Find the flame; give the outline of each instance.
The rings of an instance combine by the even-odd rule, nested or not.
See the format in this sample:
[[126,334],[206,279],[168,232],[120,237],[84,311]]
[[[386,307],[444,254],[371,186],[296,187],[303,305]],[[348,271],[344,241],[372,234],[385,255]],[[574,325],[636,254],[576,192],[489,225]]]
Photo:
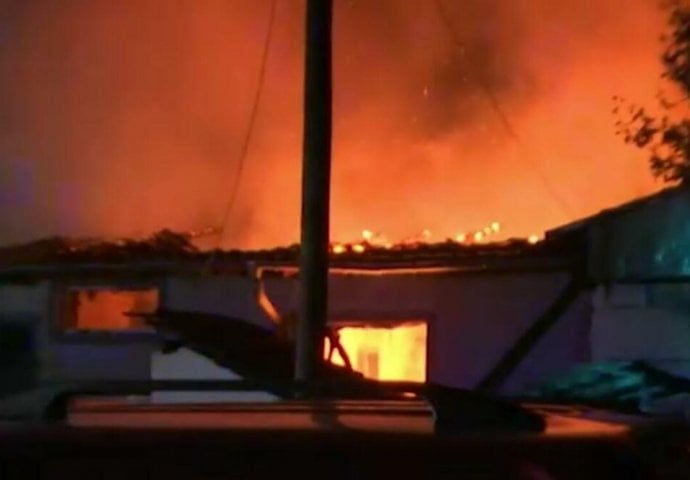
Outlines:
[[[351,242],[339,242],[331,244],[331,249],[332,253],[338,255],[350,251],[354,253],[360,254],[370,249],[383,248],[383,249],[402,248],[414,248],[420,245],[432,243],[432,233],[430,229],[424,229],[418,234],[404,238],[396,242],[389,241],[385,235],[369,229],[362,229],[361,234],[362,240]],[[466,233],[461,231],[454,236],[447,238],[446,242],[454,242],[460,244],[484,243],[498,240],[502,237],[496,237],[503,229],[502,224],[498,221],[493,221],[484,227]],[[525,240],[531,244],[535,244],[542,240],[542,237],[536,234],[532,234]]]
[[[423,382],[426,378],[426,354],[427,324],[423,321],[404,322],[391,328],[368,326],[355,326],[341,327],[338,331],[341,343],[348,355],[354,370],[362,373],[365,377],[378,380]],[[335,351],[330,361],[337,365],[344,365],[344,361]],[[326,340],[325,351],[325,359],[329,356],[330,344]]]
[[366,247],[362,244],[356,244],[352,246],[352,250],[356,253],[364,253],[366,249]]
[[134,311],[154,311],[158,303],[158,293],[154,290],[136,290],[128,291],[106,290],[81,290],[74,293],[76,300],[76,316],[73,328],[80,330],[125,330],[135,328],[145,328],[139,319],[125,315],[125,312]]
[[[335,89],[345,103],[336,109],[336,141],[333,146],[332,233],[341,238],[360,237],[363,204],[371,226],[381,227],[396,239],[428,227],[438,239],[476,230],[483,215],[509,217],[512,223],[500,232],[515,237],[558,225],[660,188],[648,172],[646,153],[631,149],[615,136],[609,98],[616,93],[653,107],[660,71],[658,38],[665,24],[665,14],[650,0],[608,0],[577,8],[581,1],[472,2],[470,9],[447,7],[468,55],[464,55],[427,0],[401,2],[340,2]],[[206,224],[219,226],[238,164],[240,146],[249,121],[249,109],[258,87],[258,69],[267,23],[267,2],[193,2],[178,2],[162,23],[154,0],[143,0],[113,11],[112,1],[96,0],[57,10],[47,2],[14,2],[22,7],[3,10],[2,43],[3,99],[0,118],[9,122],[0,141],[3,242],[26,240],[53,232],[67,235],[132,236],[164,228],[183,230]],[[303,14],[297,6],[278,15],[248,161],[261,167],[247,169],[238,179],[241,187],[224,232],[222,248],[264,248],[299,241],[301,138],[303,86],[303,40],[289,33],[303,29]],[[362,76],[357,66],[376,62],[382,76]],[[372,18],[389,18],[391,31],[383,32]],[[603,168],[621,173],[616,183],[601,174]],[[629,54],[621,54],[619,38],[630,39]],[[380,55],[394,46],[407,51],[406,55]],[[570,131],[579,131],[588,141],[573,141]],[[530,21],[537,10],[545,16],[542,22]],[[487,14],[496,28],[484,29]],[[220,239],[203,237],[215,248]],[[483,93],[482,80],[494,91]],[[492,68],[494,59],[505,68]],[[147,32],[143,47],[140,32]]]

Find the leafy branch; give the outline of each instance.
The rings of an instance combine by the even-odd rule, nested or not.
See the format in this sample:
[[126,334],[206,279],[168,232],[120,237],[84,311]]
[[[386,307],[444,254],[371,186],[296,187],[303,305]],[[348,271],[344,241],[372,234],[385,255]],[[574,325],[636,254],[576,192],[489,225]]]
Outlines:
[[685,117],[678,119],[672,114],[680,108],[688,110],[690,97],[690,6],[687,0],[669,0],[664,6],[669,12],[668,24],[670,33],[661,38],[665,45],[661,59],[664,70],[662,77],[673,83],[681,92],[680,98],[670,102],[661,92],[657,97],[661,110],[665,113],[660,116],[651,115],[644,107],[631,103],[618,96],[613,96],[614,104],[613,113],[619,118],[616,124],[616,134],[622,136],[625,142],[650,151],[649,163],[652,174],[666,182],[690,183],[690,118]]

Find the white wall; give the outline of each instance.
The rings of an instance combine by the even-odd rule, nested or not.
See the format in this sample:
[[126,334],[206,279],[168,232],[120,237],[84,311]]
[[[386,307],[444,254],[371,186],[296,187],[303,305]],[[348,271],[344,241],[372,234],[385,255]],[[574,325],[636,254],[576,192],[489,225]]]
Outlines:
[[135,339],[128,339],[126,334],[121,334],[109,341],[99,340],[90,341],[82,337],[77,340],[62,339],[53,344],[53,360],[52,377],[57,380],[90,380],[95,381],[118,380],[148,380],[150,376],[151,355],[158,350],[158,342]]
[[236,317],[244,319],[269,328],[273,328],[273,324],[259,307],[255,299],[254,280],[249,276],[201,276],[199,277],[171,277],[166,280],[163,295],[160,301],[163,307],[178,310],[196,311]]
[[0,314],[27,314],[43,315],[46,313],[50,296],[50,286],[48,282],[41,282],[25,285],[18,285],[0,284]]
[[159,346],[155,338],[143,339],[141,335],[115,334],[93,334],[90,338],[84,334],[66,334],[59,332],[56,325],[57,305],[54,301],[53,283],[45,281],[39,283],[23,285],[0,285],[0,317],[15,319],[26,319],[35,323],[39,366],[39,380],[119,380],[148,379],[150,374],[150,356]]
[[[217,365],[210,360],[186,348],[181,348],[174,352],[166,354],[159,352],[153,354],[151,360],[151,378],[155,380],[234,380],[241,379],[238,375]],[[151,398],[154,403],[200,403],[254,401],[273,401],[277,398],[270,394],[262,392],[206,392],[184,391],[163,391],[152,393]]]
[[45,281],[23,285],[0,284],[0,319],[31,322],[35,328],[35,335],[37,354],[39,365],[37,375],[38,380],[51,376],[52,357],[50,347],[50,326],[48,320],[51,309],[51,287],[49,282]]
[[[405,317],[427,318],[429,322],[427,380],[459,387],[473,387],[486,375],[504,353],[556,298],[569,280],[567,274],[535,274],[425,275],[332,275],[329,286],[329,309],[332,318],[361,318],[365,319]],[[540,342],[507,382],[503,391],[513,393],[529,387],[590,359],[589,344],[591,310],[589,294],[583,293],[553,329]],[[281,312],[296,308],[294,280],[272,278],[266,280],[266,292]]]
[[[173,277],[166,279],[163,295],[161,301],[164,308],[225,315],[242,319],[273,330],[274,325],[257,304],[254,279],[249,276],[209,276],[207,277]],[[151,376],[155,379],[220,379],[230,380],[241,378],[230,370],[220,368],[208,359],[186,349],[181,349],[172,354],[154,353],[151,362]],[[179,402],[248,401],[266,401],[275,400],[274,396],[261,392],[232,392],[224,393],[180,392],[158,392],[153,396],[154,401],[162,403]]]
[[[330,280],[330,317],[338,319],[421,318],[429,321],[427,375],[428,380],[458,387],[473,387],[485,376],[506,351],[556,298],[568,280],[567,274],[483,274],[477,275],[423,274],[389,275],[333,274]],[[114,343],[62,342],[53,349],[55,374],[80,378],[136,378],[147,377],[162,369],[155,342]],[[589,360],[590,297],[584,294],[540,343],[505,385],[505,390],[512,392],[531,386],[571,367],[578,362]],[[161,301],[164,307],[185,310],[193,310],[239,317],[270,328],[274,326],[256,304],[253,279],[249,277],[225,277],[210,276],[198,278],[183,277],[167,279]],[[296,278],[267,277],[265,281],[266,293],[282,314],[296,309]],[[6,293],[18,309],[31,307],[42,312],[49,303],[49,288],[40,295],[24,291]],[[176,361],[175,371],[193,367],[180,367],[178,358],[171,357],[164,361]]]
[[593,295],[595,308],[592,323],[592,356],[594,361],[623,360],[644,360],[671,372],[690,377],[690,312],[686,313],[676,309],[667,309],[659,305],[653,306],[648,298],[647,287],[639,285],[635,286],[616,285],[608,289],[601,287]]

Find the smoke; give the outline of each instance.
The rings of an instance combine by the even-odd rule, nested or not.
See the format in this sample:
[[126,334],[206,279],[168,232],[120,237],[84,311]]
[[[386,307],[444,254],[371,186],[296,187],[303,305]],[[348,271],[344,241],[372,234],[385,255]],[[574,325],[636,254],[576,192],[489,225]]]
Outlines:
[[[656,189],[642,154],[626,146],[615,136],[610,97],[616,93],[641,102],[654,98],[661,69],[658,58],[664,17],[653,0],[604,0],[584,4],[576,0],[442,0],[451,32],[431,0],[335,0],[334,131],[332,238],[350,239],[366,227],[398,239],[428,228],[439,239],[499,219],[506,235],[524,235],[560,224]],[[220,224],[233,181],[256,85],[270,2],[251,0],[158,1],[154,0],[76,0],[65,2],[7,0],[0,3],[0,240],[1,244],[49,235],[143,235],[162,228],[189,230]],[[299,239],[304,0],[279,0],[262,99],[237,198],[225,230],[224,244],[245,247],[270,246]]]

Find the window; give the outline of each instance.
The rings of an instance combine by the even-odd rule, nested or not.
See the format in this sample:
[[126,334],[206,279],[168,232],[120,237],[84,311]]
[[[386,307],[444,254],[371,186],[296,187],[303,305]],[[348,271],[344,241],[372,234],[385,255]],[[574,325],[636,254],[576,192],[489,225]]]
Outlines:
[[[332,325],[337,339],[343,348],[353,369],[372,379],[394,381],[407,381],[424,382],[426,377],[427,322],[419,320],[387,322],[383,323],[374,321],[338,322]],[[327,339],[325,351],[326,358],[336,365],[346,365],[346,361],[335,348],[331,349],[331,342]]]
[[142,318],[129,315],[128,312],[152,312],[158,307],[158,289],[134,289],[128,290],[100,288],[80,288],[67,290],[63,314],[60,320],[62,330],[73,331],[144,331],[150,329]]

